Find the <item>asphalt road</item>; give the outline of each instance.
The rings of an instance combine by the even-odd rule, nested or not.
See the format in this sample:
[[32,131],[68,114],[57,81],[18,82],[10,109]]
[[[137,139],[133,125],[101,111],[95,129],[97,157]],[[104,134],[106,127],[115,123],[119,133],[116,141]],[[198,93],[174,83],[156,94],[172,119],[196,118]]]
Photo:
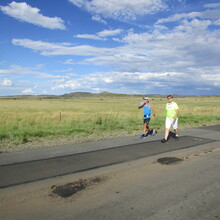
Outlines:
[[0,173],[1,177],[0,182],[0,188],[1,188],[42,180],[48,178],[64,175],[80,172],[105,166],[109,166],[115,164],[121,163],[138,159],[162,153],[191,147],[203,144],[214,142],[215,140],[187,136],[179,137],[179,141],[175,141],[174,139],[170,139],[168,143],[162,143],[158,140],[135,144],[88,152],[69,155],[46,159],[9,164],[0,166]]
[[[0,219],[80,219],[154,219],[172,220],[181,219],[205,219],[220,219],[220,177],[219,173],[220,167],[220,125],[184,130],[178,142],[171,138],[168,143],[162,144],[160,140],[164,134],[159,134],[144,140],[133,138],[118,139],[116,142],[106,141],[91,144],[88,148],[84,145],[84,149],[71,147],[62,151],[61,149],[46,150],[0,154]],[[51,195],[51,190],[54,185],[65,184],[79,178],[86,179],[93,177],[104,180],[66,199]],[[183,159],[175,165],[160,165],[156,160],[166,156],[176,156]]]

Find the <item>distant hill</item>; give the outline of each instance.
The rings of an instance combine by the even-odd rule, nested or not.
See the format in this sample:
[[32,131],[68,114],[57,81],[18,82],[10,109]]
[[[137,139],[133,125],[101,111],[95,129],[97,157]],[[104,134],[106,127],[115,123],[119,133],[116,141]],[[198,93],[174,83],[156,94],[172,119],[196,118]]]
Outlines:
[[[61,95],[24,95],[6,96],[0,96],[0,99],[57,99],[78,98],[83,97],[81,98],[90,97],[97,97],[101,98],[112,97],[145,97],[145,96],[162,98],[166,98],[167,95],[153,94],[125,94],[115,93],[103,92],[99,93],[81,92],[72,92],[74,93],[70,93]],[[173,95],[175,98],[180,97],[185,97],[187,96],[177,95]]]
[[70,93],[61,95],[24,95],[6,96],[0,96],[1,99],[57,99],[78,98],[83,97],[81,98],[90,97],[98,97],[102,98],[107,97],[119,97],[140,96],[138,97],[143,96],[145,95],[137,95],[121,94],[115,93],[103,92],[99,93],[81,92],[72,92],[74,93]]
[[63,98],[68,98],[83,97],[91,97],[96,96],[96,94],[87,92],[73,92],[75,93],[71,93],[58,96],[58,97]]

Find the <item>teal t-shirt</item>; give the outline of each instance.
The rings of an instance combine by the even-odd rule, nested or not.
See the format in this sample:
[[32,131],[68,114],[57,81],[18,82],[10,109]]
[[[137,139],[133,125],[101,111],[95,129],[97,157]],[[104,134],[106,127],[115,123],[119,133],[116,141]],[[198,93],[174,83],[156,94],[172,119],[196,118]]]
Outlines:
[[150,110],[151,105],[149,104],[147,105],[145,105],[144,108],[144,119],[151,118],[151,108]]

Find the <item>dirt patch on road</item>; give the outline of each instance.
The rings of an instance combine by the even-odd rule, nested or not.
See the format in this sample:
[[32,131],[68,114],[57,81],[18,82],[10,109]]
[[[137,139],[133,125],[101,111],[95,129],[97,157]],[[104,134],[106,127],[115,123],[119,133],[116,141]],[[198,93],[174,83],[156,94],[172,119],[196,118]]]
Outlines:
[[103,181],[103,178],[97,177],[87,180],[88,179],[80,179],[76,181],[72,182],[62,185],[57,185],[59,186],[53,185],[51,188],[51,194],[48,195],[51,196],[55,195],[63,198],[67,198],[78,192],[83,190],[89,187],[102,181]]
[[171,165],[178,164],[183,161],[183,159],[176,157],[165,157],[157,159],[157,162],[164,165]]

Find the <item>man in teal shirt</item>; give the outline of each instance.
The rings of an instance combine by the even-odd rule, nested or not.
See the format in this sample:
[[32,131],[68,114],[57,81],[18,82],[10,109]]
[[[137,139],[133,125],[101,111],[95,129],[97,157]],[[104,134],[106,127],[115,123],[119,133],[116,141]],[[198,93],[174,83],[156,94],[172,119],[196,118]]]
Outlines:
[[169,95],[167,96],[168,102],[166,105],[166,120],[165,124],[166,128],[165,133],[165,138],[160,142],[164,143],[168,141],[168,138],[171,126],[172,126],[175,132],[175,139],[178,140],[178,122],[179,108],[176,102],[173,101],[173,96],[171,95]]
[[138,109],[144,108],[143,109],[144,116],[143,121],[144,125],[143,134],[139,137],[142,139],[148,136],[149,134],[153,136],[155,135],[157,131],[155,129],[151,129],[149,126],[150,121],[151,117],[151,113],[153,113],[153,119],[155,119],[155,111],[153,107],[149,102],[149,97],[144,97],[143,100],[138,107]]

